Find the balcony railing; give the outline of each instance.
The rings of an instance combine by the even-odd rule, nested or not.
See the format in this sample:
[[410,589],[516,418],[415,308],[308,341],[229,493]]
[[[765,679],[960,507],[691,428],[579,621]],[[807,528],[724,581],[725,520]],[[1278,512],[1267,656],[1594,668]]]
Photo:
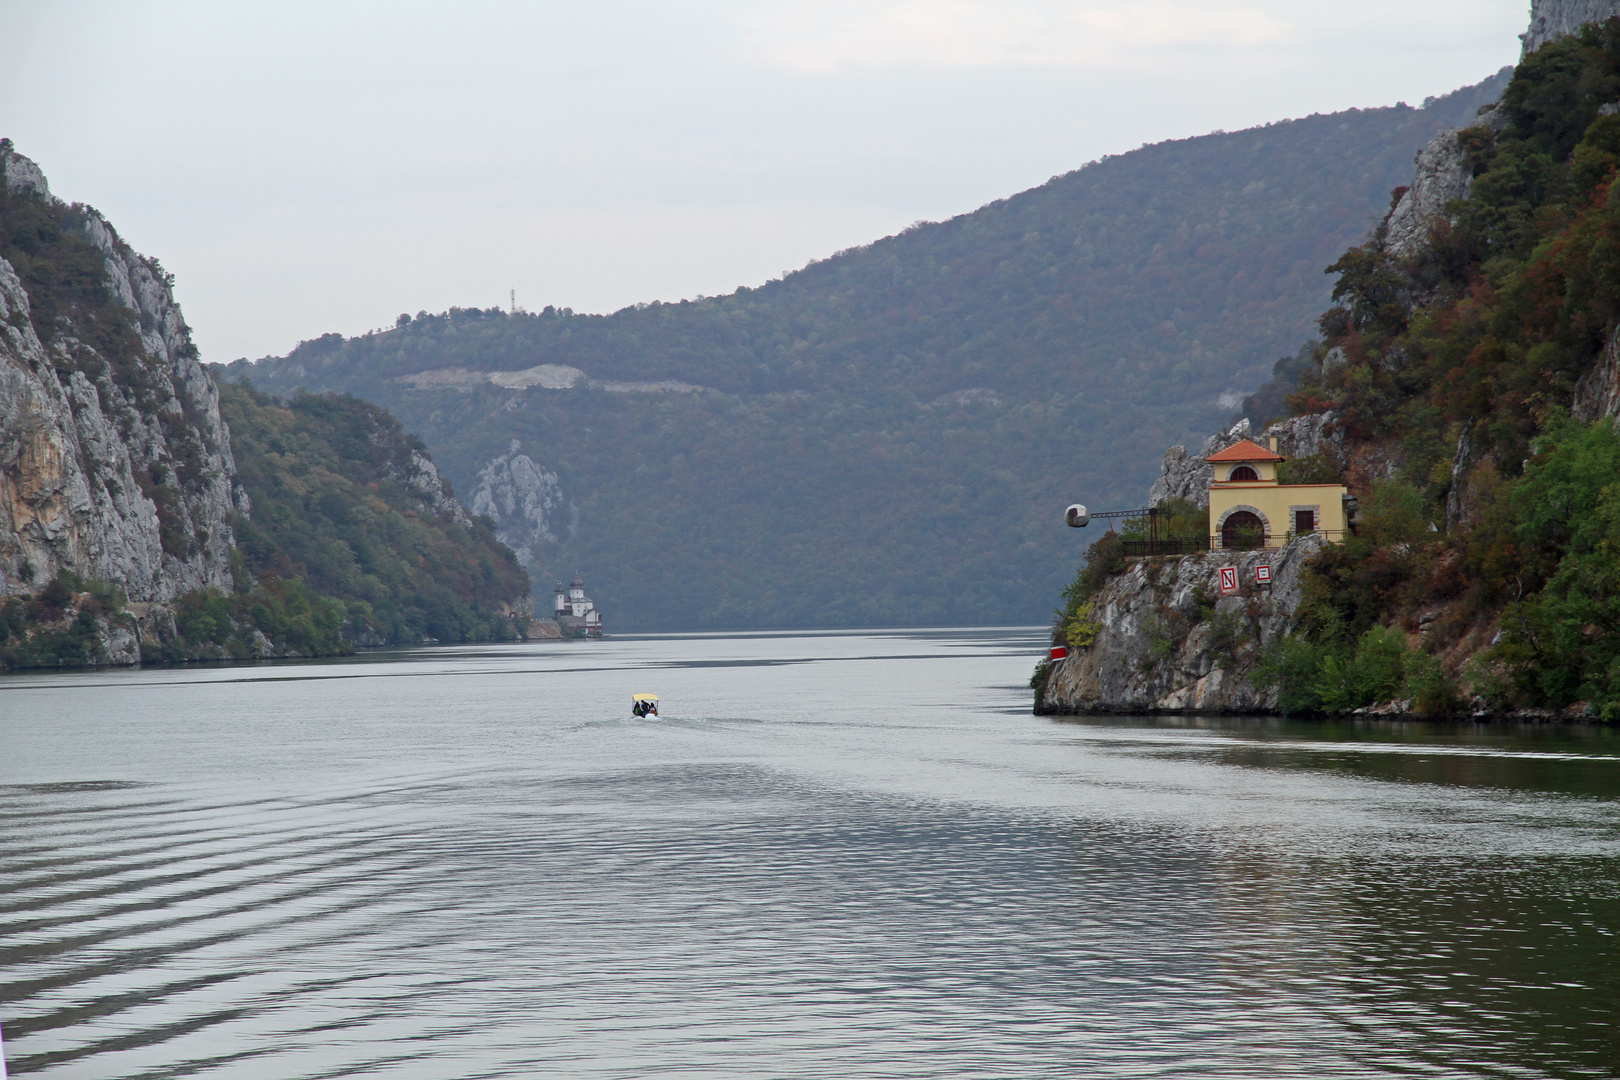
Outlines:
[[1211,538],[1206,536],[1188,538],[1139,541],[1121,541],[1123,553],[1126,557],[1177,556],[1196,554],[1209,551],[1211,547]]
[[1263,539],[1258,536],[1243,537],[1240,543],[1222,544],[1220,535],[1173,539],[1147,540],[1129,540],[1121,542],[1123,556],[1130,558],[1193,555],[1217,549],[1232,551],[1275,549],[1285,546],[1302,535],[1319,535],[1331,542],[1340,542],[1351,533],[1346,530],[1319,530],[1306,534],[1289,531],[1280,537],[1270,536]]

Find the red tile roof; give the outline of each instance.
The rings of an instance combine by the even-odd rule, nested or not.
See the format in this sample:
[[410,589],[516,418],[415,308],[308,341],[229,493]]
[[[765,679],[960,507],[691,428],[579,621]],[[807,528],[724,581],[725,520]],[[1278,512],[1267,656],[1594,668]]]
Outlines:
[[1208,462],[1213,463],[1244,462],[1277,462],[1285,460],[1281,455],[1263,448],[1250,440],[1244,439],[1232,446],[1204,459]]

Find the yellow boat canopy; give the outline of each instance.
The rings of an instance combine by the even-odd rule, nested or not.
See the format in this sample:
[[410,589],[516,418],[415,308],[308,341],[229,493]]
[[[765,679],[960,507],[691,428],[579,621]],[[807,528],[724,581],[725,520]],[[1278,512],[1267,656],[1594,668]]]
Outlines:
[[644,701],[657,703],[659,699],[656,695],[646,694],[635,694],[632,699],[633,701],[640,702]]

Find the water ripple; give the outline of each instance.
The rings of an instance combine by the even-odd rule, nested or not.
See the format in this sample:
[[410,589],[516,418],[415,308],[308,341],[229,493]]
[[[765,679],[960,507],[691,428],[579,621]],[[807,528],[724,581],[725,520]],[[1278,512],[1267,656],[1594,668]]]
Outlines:
[[[550,682],[390,679],[374,664],[363,695],[299,680],[224,685],[152,687],[139,741],[33,766],[49,778],[0,786],[0,1008],[13,1074],[49,1077],[975,1077],[1614,1076],[1612,1017],[1620,998],[1620,841],[1600,772],[1515,774],[1514,769],[1614,770],[1602,746],[1481,745],[1435,736],[1424,746],[1365,748],[1233,725],[1205,734],[1108,723],[1079,727],[1005,715],[1011,663],[1002,638],[964,657],[961,638],[919,647],[924,661],[874,637],[862,662],[821,662],[829,641],[771,637],[746,644],[788,664],[681,665],[691,640],[625,644],[626,662],[677,674],[669,723],[626,723],[587,704],[606,693],[565,662],[544,666]],[[51,689],[66,717],[93,716],[101,684],[87,680]],[[1476,777],[1390,774],[1394,761],[1475,761]],[[751,700],[786,678],[814,708],[761,710]],[[917,707],[918,667],[949,706]],[[83,748],[119,742],[119,727],[79,731]]]

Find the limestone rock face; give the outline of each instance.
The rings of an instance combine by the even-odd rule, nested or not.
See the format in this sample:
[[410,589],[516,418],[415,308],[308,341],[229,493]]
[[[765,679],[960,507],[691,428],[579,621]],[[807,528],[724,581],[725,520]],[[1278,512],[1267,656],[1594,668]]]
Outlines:
[[1418,252],[1436,220],[1445,217],[1446,203],[1467,196],[1472,177],[1459,138],[1459,130],[1442,131],[1420,150],[1415,159],[1414,181],[1390,213],[1385,243],[1385,251],[1400,257],[1410,257]]
[[[1045,712],[1062,714],[1167,711],[1208,712],[1264,712],[1276,708],[1275,691],[1254,685],[1253,670],[1267,644],[1296,628],[1302,595],[1300,569],[1326,542],[1318,536],[1305,536],[1282,549],[1247,552],[1215,552],[1178,558],[1138,560],[1127,572],[1107,583],[1093,598],[1093,615],[1103,626],[1093,646],[1075,651],[1052,670],[1044,695]],[[1217,571],[1221,566],[1236,566],[1242,591],[1219,597]],[[1268,586],[1256,585],[1255,567],[1270,564],[1274,581]],[[1200,610],[1213,599],[1213,611]]]
[[1260,443],[1269,446],[1269,439],[1276,438],[1279,452],[1291,460],[1320,455],[1332,460],[1343,462],[1348,455],[1346,434],[1339,422],[1339,412],[1328,412],[1295,416],[1269,425],[1261,434]]
[[1157,505],[1167,499],[1186,499],[1201,507],[1208,507],[1208,487],[1213,478],[1213,468],[1204,459],[1244,439],[1253,438],[1265,446],[1272,437],[1278,438],[1278,451],[1290,459],[1318,454],[1343,455],[1345,436],[1335,423],[1337,414],[1331,412],[1292,417],[1272,424],[1256,437],[1247,418],[1240,420],[1229,430],[1210,437],[1196,454],[1179,445],[1171,447],[1165,454],[1161,467],[1161,476],[1150,489],[1149,505]]
[[1521,60],[1548,42],[1575,32],[1586,23],[1603,21],[1620,14],[1620,0],[1532,0],[1529,28],[1521,36]]
[[1613,422],[1620,421],[1620,327],[1611,333],[1605,348],[1594,368],[1583,377],[1578,385],[1571,412],[1578,419],[1590,423],[1605,419]]
[[90,245],[102,263],[107,294],[96,307],[57,303],[57,314],[42,326],[27,288],[14,266],[0,257],[0,574],[8,591],[26,590],[65,569],[113,582],[136,601],[166,600],[196,588],[230,588],[229,558],[235,469],[214,383],[202,368],[162,267],[134,253],[95,212],[53,198],[37,165],[0,143],[0,169],[12,204],[56,215],[70,243]]
[[472,523],[461,503],[455,498],[451,484],[441,475],[433,461],[419,450],[413,448],[404,464],[391,463],[387,476],[424,500],[436,514],[447,515],[459,524],[470,527]]
[[[1417,254],[1426,242],[1431,228],[1440,220],[1447,220],[1446,207],[1448,202],[1466,197],[1470,192],[1472,175],[1460,138],[1461,128],[1444,131],[1434,137],[1415,156],[1414,180],[1390,213],[1385,226],[1384,251],[1403,259]],[[1491,108],[1483,111],[1478,125],[1499,132],[1507,120],[1499,109]]]
[[539,566],[545,546],[558,544],[557,519],[565,504],[557,473],[547,470],[521,451],[521,444],[513,439],[507,453],[492,459],[478,472],[469,502],[474,514],[490,516],[497,524],[497,538],[512,548],[523,565],[530,567]]
[[0,161],[0,174],[7,189],[14,192],[29,191],[44,199],[51,198],[46,178],[37,164],[22,155],[12,152],[3,154],[3,161]]
[[1203,507],[1208,507],[1208,489],[1213,477],[1213,468],[1204,459],[1253,435],[1249,419],[1243,418],[1227,431],[1211,436],[1196,454],[1188,451],[1185,446],[1177,445],[1166,451],[1161,467],[1161,476],[1150,489],[1148,505],[1156,505],[1168,499],[1185,499]]

